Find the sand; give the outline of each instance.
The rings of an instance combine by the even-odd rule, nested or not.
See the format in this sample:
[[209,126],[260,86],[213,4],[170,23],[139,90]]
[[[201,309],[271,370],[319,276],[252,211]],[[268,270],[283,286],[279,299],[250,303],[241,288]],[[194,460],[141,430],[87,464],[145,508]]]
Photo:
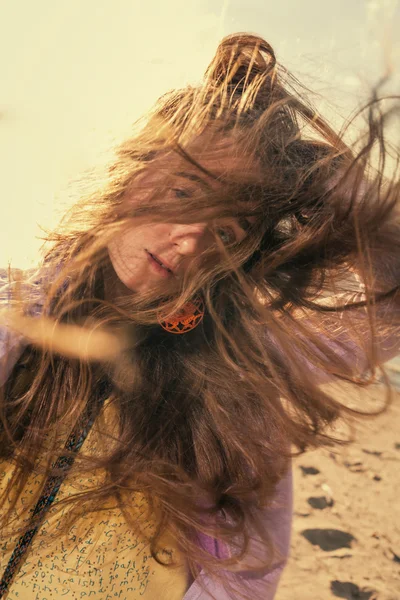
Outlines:
[[[283,576],[276,600],[333,600],[339,598],[353,600],[400,600],[400,394],[398,390],[391,406],[383,415],[357,425],[356,440],[350,445],[341,448],[336,446],[306,453],[294,461],[295,499],[293,532],[289,564]],[[382,398],[383,387],[378,384],[368,396],[368,402]],[[394,364],[393,380],[400,391],[400,371],[398,362]]]

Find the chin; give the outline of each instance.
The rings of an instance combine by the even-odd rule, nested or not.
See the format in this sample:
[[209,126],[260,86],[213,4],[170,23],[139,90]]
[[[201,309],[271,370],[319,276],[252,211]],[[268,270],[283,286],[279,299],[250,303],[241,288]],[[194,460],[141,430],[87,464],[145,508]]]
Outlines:
[[132,278],[127,277],[126,272],[123,268],[119,268],[118,262],[113,260],[110,255],[110,261],[108,266],[105,271],[105,281],[106,299],[112,300],[114,298],[132,294],[136,289],[135,283]]

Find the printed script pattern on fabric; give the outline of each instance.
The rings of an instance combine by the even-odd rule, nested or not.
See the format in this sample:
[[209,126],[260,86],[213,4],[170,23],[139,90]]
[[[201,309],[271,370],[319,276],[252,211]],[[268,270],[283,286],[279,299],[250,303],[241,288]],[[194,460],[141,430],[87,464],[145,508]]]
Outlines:
[[[6,596],[7,600],[47,600],[91,598],[105,600],[116,598],[123,600],[148,599],[182,600],[187,587],[187,569],[183,566],[171,569],[161,566],[151,557],[146,537],[151,535],[154,530],[154,523],[147,515],[147,503],[140,494],[133,495],[130,511],[140,524],[141,532],[129,528],[124,517],[119,509],[106,507],[101,512],[91,513],[83,510],[76,523],[66,527],[65,523],[70,515],[70,507],[59,508],[58,504],[62,499],[86,490],[98,484],[98,474],[83,478],[73,469],[62,485],[58,496],[31,544],[26,557]],[[0,533],[0,577],[4,570],[20,536],[16,529],[28,520],[37,493],[42,483],[41,475],[35,474],[30,478],[5,530]],[[22,351],[23,341],[0,325],[0,386],[4,381],[10,368]],[[9,305],[10,299],[7,270],[0,270],[0,303],[3,307]],[[0,495],[12,473],[12,463],[4,461],[0,463]],[[90,433],[86,442],[86,453],[93,446],[96,430]],[[166,554],[175,552],[167,547]],[[67,438],[68,430],[62,433]]]
[[[98,484],[97,476],[81,478],[77,473],[72,473],[61,487],[58,498],[50,509],[33,542],[22,567],[15,577],[7,597],[10,600],[30,598],[39,600],[59,598],[95,598],[105,600],[116,598],[129,600],[141,598],[181,600],[187,588],[186,569],[170,569],[161,566],[151,557],[146,537],[151,535],[154,530],[154,523],[147,516],[146,500],[137,493],[133,499],[131,508],[134,512],[142,532],[130,530],[120,510],[116,508],[105,508],[99,513],[80,514],[78,521],[64,531],[65,520],[70,515],[68,506],[58,509],[57,505],[61,499],[88,489]],[[1,533],[0,553],[0,568],[2,573],[20,535],[15,535],[15,524],[27,519],[33,499],[41,484],[41,477],[35,474],[30,479],[9,523],[9,528]],[[0,493],[10,475],[10,465],[4,462],[0,467]]]

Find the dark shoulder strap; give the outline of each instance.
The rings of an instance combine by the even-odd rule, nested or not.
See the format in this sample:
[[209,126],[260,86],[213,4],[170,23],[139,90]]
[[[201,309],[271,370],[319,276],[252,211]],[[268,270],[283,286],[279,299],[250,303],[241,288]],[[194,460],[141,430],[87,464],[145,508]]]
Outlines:
[[31,543],[52,503],[53,503],[64,480],[67,474],[74,462],[76,455],[82,446],[105,400],[108,396],[110,391],[110,387],[108,383],[102,383],[100,393],[97,401],[82,416],[78,424],[69,436],[65,445],[65,450],[68,451],[68,455],[58,457],[53,466],[54,470],[61,471],[59,475],[53,476],[49,476],[45,485],[44,491],[37,503],[30,518],[30,523],[27,530],[19,539],[13,551],[0,582],[0,599],[2,599],[8,591],[14,577],[20,568],[26,555]]

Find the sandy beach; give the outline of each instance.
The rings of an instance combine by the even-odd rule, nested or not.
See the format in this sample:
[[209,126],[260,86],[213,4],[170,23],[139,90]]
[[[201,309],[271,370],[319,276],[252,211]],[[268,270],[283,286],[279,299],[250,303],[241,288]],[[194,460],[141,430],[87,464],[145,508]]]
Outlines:
[[[333,600],[339,598],[351,600],[400,600],[400,363],[398,359],[390,372],[397,389],[392,404],[385,413],[374,419],[358,423],[355,441],[343,447],[334,446],[306,453],[294,460],[295,501],[291,556],[277,595],[277,600]],[[368,402],[379,401],[383,394],[383,385],[375,385],[373,391],[368,393]]]

